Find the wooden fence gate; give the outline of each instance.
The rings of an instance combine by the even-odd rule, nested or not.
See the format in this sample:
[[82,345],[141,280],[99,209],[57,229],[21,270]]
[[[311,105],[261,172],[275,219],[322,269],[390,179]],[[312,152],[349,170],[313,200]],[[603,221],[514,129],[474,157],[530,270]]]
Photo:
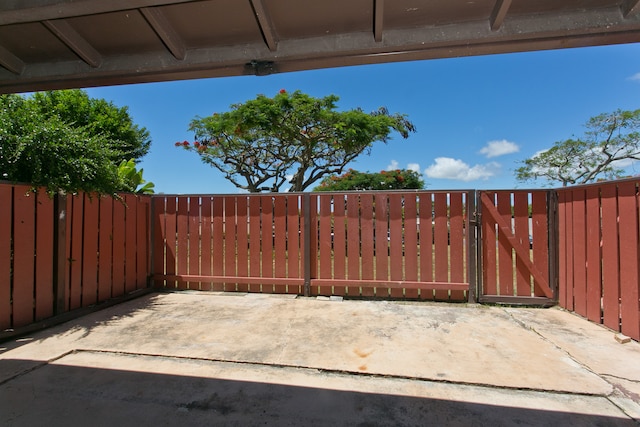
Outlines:
[[542,190],[507,190],[503,191],[479,191],[479,205],[481,244],[481,274],[479,302],[491,302],[538,305],[554,305],[557,299],[555,249],[555,192]]

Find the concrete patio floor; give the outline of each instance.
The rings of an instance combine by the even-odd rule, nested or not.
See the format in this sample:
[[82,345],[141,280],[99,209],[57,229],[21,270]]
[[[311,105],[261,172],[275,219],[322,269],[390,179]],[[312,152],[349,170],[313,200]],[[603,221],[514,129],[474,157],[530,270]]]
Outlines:
[[0,345],[0,426],[286,425],[581,425],[640,425],[640,343],[618,343],[613,332],[557,308],[541,309],[403,302],[328,300],[273,295],[183,292],[177,293],[154,293]]

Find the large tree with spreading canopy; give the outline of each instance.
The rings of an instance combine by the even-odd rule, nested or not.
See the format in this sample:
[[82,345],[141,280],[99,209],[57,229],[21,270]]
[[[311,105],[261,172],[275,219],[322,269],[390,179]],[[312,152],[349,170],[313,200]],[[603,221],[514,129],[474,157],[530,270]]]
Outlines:
[[396,131],[405,139],[416,129],[404,114],[391,114],[384,106],[371,113],[366,113],[360,109],[337,111],[338,96],[332,95],[321,98],[315,98],[298,91],[292,93],[282,90],[273,97],[261,95],[244,103],[232,105],[229,111],[193,119],[189,129],[194,132],[196,141],[192,143],[186,141],[175,145],[197,153],[203,162],[220,170],[236,187],[252,192],[289,190],[302,191],[329,174],[341,174],[347,165],[357,157],[370,149],[375,142],[388,142],[391,132]]
[[633,111],[626,111],[618,110],[611,113],[601,114],[591,118],[585,125],[587,130],[582,138],[573,138],[557,142],[549,149],[538,153],[530,158],[523,161],[523,166],[516,169],[515,174],[518,181],[529,181],[541,178],[551,183],[556,182],[564,186],[569,185],[590,183],[601,177],[610,179],[619,177],[624,174],[624,166],[635,160],[640,160],[640,109]]

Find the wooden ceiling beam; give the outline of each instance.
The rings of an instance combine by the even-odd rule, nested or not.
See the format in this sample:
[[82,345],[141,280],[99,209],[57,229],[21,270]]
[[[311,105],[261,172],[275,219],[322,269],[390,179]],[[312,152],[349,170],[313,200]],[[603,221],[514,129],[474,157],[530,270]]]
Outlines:
[[160,9],[154,8],[143,8],[139,10],[158,36],[176,59],[180,60],[184,60],[186,55],[186,49],[183,41],[164,15]]
[[491,15],[490,20],[490,26],[492,31],[498,31],[502,25],[510,7],[513,0],[497,0]]
[[22,74],[25,68],[25,63],[4,47],[0,45],[0,66],[5,68],[12,73],[18,75]]
[[265,42],[270,51],[275,52],[278,46],[277,38],[274,29],[273,23],[264,4],[263,0],[251,0],[251,4],[259,27]]
[[52,21],[48,20],[42,23],[85,62],[92,67],[96,68],[100,66],[102,62],[102,57],[98,51],[88,42],[67,22],[63,20]]
[[384,0],[374,0],[374,40],[378,43],[382,41],[384,26]]
[[385,29],[383,43],[376,42],[369,29],[361,32],[333,34],[307,38],[279,40],[277,52],[271,51],[262,39],[252,43],[190,49],[184,60],[178,60],[168,51],[142,51],[135,55],[128,54],[104,56],[102,66],[92,69],[79,60],[32,63],[14,65],[11,72],[0,68],[0,93],[41,90],[52,88],[123,84],[182,79],[255,74],[259,69],[248,64],[269,64],[276,73],[339,66],[515,52],[622,43],[640,42],[640,16],[634,15],[624,19],[618,6],[587,13],[577,11],[551,15],[512,16],[502,24],[499,31],[492,31],[486,20],[481,20],[453,25]]
[[626,18],[639,12],[640,12],[640,0],[625,0],[621,6],[621,10],[624,18],[625,17]]
[[[20,23],[69,18],[73,17],[126,10],[140,9],[140,8],[192,2],[196,0],[82,0],[21,0],[0,5],[0,25],[6,25]],[[6,0],[1,0],[4,4]]]

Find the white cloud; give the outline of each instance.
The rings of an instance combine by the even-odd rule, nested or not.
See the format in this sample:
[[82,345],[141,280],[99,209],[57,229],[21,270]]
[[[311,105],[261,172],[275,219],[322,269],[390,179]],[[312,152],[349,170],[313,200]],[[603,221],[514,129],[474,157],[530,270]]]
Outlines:
[[538,156],[549,150],[549,148],[545,148],[547,149],[543,149],[538,151],[531,156],[531,158],[537,157]]
[[417,173],[420,173],[420,165],[417,163],[410,163],[407,165],[407,169],[413,171]]
[[615,161],[611,164],[615,167],[623,169],[630,167],[637,164],[638,161],[633,159],[623,159],[621,160]]
[[484,155],[488,158],[491,158],[513,153],[518,152],[519,150],[519,146],[512,142],[502,139],[504,140],[497,140],[488,142],[487,145],[480,150],[480,153]]
[[639,72],[635,74],[630,77],[629,76],[629,80],[636,81],[640,81],[640,72]]
[[[399,162],[395,160],[391,160],[389,165],[386,168],[387,171],[391,171],[400,169],[399,164]],[[417,163],[409,163],[406,168],[406,169],[414,171],[419,173],[420,171],[420,165]]]
[[424,172],[427,177],[441,179],[450,179],[464,181],[485,180],[495,175],[500,170],[500,164],[493,162],[483,165],[479,164],[472,167],[466,163],[459,159],[455,159],[446,157],[439,157],[435,159],[435,163],[429,166]]

